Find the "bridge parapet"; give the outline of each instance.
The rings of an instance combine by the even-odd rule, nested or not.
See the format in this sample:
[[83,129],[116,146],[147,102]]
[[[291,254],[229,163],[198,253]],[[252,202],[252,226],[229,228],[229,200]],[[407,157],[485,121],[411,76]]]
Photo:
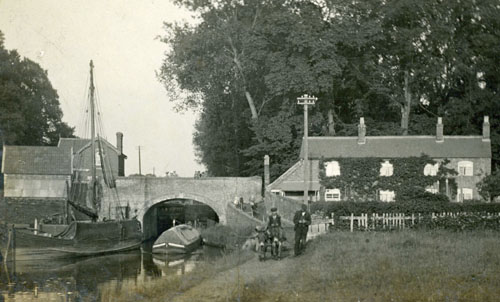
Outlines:
[[[117,187],[121,206],[129,206],[132,216],[136,215],[139,220],[143,223],[143,218],[148,209],[157,204],[167,200],[176,199],[192,199],[206,204],[213,208],[219,217],[219,222],[223,224],[227,224],[227,205],[231,203],[236,199],[242,198],[246,201],[253,199],[258,202],[261,198],[262,181],[261,177],[217,177],[195,178],[177,178],[133,176],[135,177],[121,177],[116,180]],[[103,199],[101,210],[109,212],[109,208],[113,208],[117,206],[111,193],[106,193]]]

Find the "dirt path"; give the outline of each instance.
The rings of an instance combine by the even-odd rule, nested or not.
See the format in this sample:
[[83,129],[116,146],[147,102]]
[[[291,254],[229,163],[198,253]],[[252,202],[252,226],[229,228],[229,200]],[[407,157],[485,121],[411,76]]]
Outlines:
[[206,301],[233,301],[238,294],[242,295],[241,291],[250,290],[247,285],[266,280],[274,280],[281,289],[288,287],[280,281],[287,280],[281,276],[288,275],[296,259],[291,256],[287,256],[291,251],[287,251],[285,257],[280,260],[267,259],[266,261],[259,261],[256,253],[252,259],[242,265],[220,273],[216,275],[213,279],[206,280],[171,300],[177,302]]

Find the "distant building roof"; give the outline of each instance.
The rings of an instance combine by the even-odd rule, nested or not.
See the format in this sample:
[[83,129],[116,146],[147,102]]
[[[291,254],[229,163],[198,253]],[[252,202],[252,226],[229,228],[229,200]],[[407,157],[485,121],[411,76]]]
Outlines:
[[[2,173],[9,174],[25,174],[48,175],[71,175],[71,148],[73,148],[73,155],[90,146],[90,139],[72,138],[61,138],[57,146],[5,146],[1,168]],[[103,143],[109,146],[118,153],[118,149],[102,138]]]
[[50,175],[71,175],[71,157],[69,151],[57,147],[35,146],[4,146],[3,163],[2,172],[6,174],[27,174]]
[[72,147],[73,149],[73,153],[75,153],[81,149],[85,146],[90,142],[90,139],[74,138],[60,138],[58,145],[59,148],[70,150]]
[[[271,183],[267,188],[269,190],[277,189],[285,191],[300,191],[304,189],[304,173],[303,162],[301,159],[297,162],[284,173]],[[309,163],[309,190],[319,190],[320,184],[317,176],[319,173],[319,160],[311,160]]]
[[[438,143],[435,136],[366,136],[366,144],[358,144],[358,136],[351,137],[309,137],[308,142],[308,152],[310,158],[342,158],[340,157],[353,158],[375,157],[384,158],[395,158],[417,156],[425,154],[433,158],[491,158],[491,144],[489,140],[483,140],[481,136],[444,136],[444,141]],[[300,156],[303,157],[304,147],[302,143]]]

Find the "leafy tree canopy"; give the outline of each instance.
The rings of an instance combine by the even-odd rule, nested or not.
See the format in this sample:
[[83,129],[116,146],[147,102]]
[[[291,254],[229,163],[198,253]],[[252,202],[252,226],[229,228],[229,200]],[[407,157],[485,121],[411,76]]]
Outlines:
[[175,0],[177,4],[197,13],[200,21],[194,25],[174,23],[166,24],[166,34],[163,39],[170,49],[159,72],[159,78],[169,92],[179,92],[175,101],[180,109],[195,108],[201,112],[194,139],[199,158],[214,175],[250,175],[261,174],[263,154],[270,154],[276,169],[271,171],[274,177],[281,174],[297,159],[303,131],[302,107],[296,105],[296,98],[305,93],[317,95],[318,103],[310,109],[310,135],[355,135],[359,117],[366,117],[368,135],[434,134],[437,116],[443,116],[445,134],[467,135],[480,133],[484,114],[490,116],[494,167],[500,162],[500,92],[499,48],[500,34],[500,7],[497,0],[458,1],[412,0],[385,1],[381,0],[362,1],[336,0],[313,1],[305,0],[214,1],[198,0]]
[[62,121],[62,112],[60,108],[57,92],[52,86],[45,71],[36,63],[26,58],[21,58],[15,50],[6,50],[3,46],[3,37],[0,31],[0,141],[6,144],[23,145],[56,145],[60,137],[72,137],[74,129]]

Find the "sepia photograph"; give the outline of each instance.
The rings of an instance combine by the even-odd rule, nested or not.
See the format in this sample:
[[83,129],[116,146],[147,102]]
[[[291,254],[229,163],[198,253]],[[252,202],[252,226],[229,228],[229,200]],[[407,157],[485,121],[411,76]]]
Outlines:
[[500,296],[500,1],[493,0],[0,0],[0,301],[116,302],[139,301],[184,302],[200,301],[275,302],[498,301]]

